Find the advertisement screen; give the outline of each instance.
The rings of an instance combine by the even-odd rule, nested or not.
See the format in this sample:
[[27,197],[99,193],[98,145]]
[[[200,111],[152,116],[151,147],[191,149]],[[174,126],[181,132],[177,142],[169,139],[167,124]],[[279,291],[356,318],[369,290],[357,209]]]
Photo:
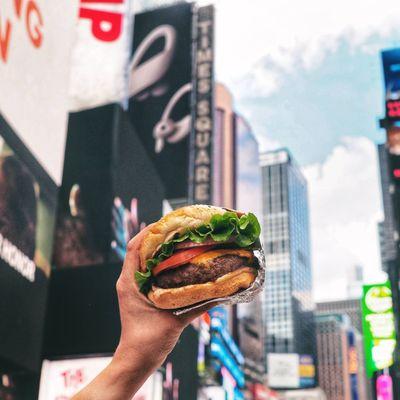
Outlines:
[[43,169],[42,173],[47,174],[55,184],[59,185],[61,181],[64,149],[68,116],[68,95],[70,71],[70,59],[78,12],[78,0],[60,0],[56,7],[50,2],[43,0],[31,1],[2,1],[0,7],[2,40],[0,48],[0,129],[3,124],[9,125],[6,138],[16,151],[26,154],[25,162],[29,165],[38,163],[37,168]]
[[384,72],[385,92],[386,117],[391,120],[400,120],[400,50],[399,48],[393,49],[382,52],[383,72]]
[[300,388],[299,359],[299,354],[289,354],[269,353],[267,356],[268,380],[268,385],[272,388]]
[[192,126],[191,106],[192,90],[192,5],[184,3],[135,15],[133,50],[130,62],[129,113],[132,124],[143,144],[147,153],[154,164],[166,189],[166,199],[188,198],[189,139]]
[[391,287],[389,282],[381,284],[369,285],[363,285],[362,310],[365,357],[367,377],[372,377],[374,372],[390,367],[393,363],[393,353],[396,345],[396,341]]
[[[47,360],[43,361],[40,384],[39,400],[69,400],[95,378],[111,361],[111,357],[92,357],[90,358],[70,359],[53,361]],[[161,372],[157,372],[151,375],[131,400],[163,400],[162,393],[162,376]]]
[[71,68],[69,92],[69,110],[74,112],[86,109],[123,101],[127,95],[127,70],[129,61],[131,44],[131,27],[133,16],[130,9],[131,5],[131,0],[103,0],[101,1],[81,1],[79,16],[76,27],[74,44],[71,57]]
[[27,165],[0,136],[0,293],[6,301],[0,302],[0,366],[4,367],[8,363],[18,365],[33,371],[39,367],[47,287],[47,280],[49,275],[52,245],[52,237],[55,211],[54,206],[43,194],[41,182],[36,179]]

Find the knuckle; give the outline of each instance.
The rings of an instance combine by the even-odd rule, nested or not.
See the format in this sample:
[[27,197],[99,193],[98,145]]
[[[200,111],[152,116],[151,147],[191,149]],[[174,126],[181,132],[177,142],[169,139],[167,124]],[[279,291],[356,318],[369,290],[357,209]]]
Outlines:
[[137,249],[136,240],[135,242],[134,238],[130,240],[129,241],[127,245],[127,251],[130,252],[136,251]]

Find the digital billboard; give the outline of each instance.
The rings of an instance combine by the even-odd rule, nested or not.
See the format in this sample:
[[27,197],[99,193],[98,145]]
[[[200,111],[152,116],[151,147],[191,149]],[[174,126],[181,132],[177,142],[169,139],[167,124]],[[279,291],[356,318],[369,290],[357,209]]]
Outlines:
[[3,300],[0,304],[0,368],[4,371],[12,369],[35,371],[39,370],[48,278],[50,268],[57,188],[61,181],[68,116],[68,95],[70,71],[70,58],[78,15],[78,0],[61,0],[56,6],[43,0],[9,1],[0,3],[0,210],[0,292]]
[[192,47],[193,43],[192,38],[193,5],[187,2],[138,14],[135,17],[133,37],[133,47],[129,69],[130,80],[129,87],[129,106],[128,111],[130,120],[148,155],[155,166],[160,177],[166,188],[166,198],[171,199],[183,198],[187,200],[188,194],[189,142],[192,125]]
[[368,377],[372,377],[374,372],[390,367],[393,363],[393,355],[396,344],[396,340],[392,298],[392,293],[389,281],[381,284],[363,285],[362,310],[362,315],[364,342],[366,370]]
[[400,120],[400,47],[395,49],[387,50],[382,52],[382,59],[384,76],[385,88],[385,96],[386,114],[386,118],[393,121]]

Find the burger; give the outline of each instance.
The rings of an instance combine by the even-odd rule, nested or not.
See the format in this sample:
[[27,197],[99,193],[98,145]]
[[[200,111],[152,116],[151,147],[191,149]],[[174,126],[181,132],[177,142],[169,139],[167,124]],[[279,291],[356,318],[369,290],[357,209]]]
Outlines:
[[140,265],[135,274],[135,278],[140,289],[157,308],[164,309],[176,309],[213,299],[230,296],[239,291],[249,288],[256,278],[259,266],[253,250],[259,246],[260,225],[255,215],[251,213],[245,214],[219,207],[204,205],[193,205],[184,207],[171,212],[149,227],[142,241],[139,251]]

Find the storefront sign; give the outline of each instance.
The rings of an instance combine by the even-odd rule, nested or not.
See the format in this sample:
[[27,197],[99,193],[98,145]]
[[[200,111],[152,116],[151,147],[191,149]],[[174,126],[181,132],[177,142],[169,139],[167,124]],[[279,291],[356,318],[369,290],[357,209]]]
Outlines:
[[373,373],[393,365],[393,354],[396,344],[395,328],[392,301],[392,294],[389,281],[383,284],[367,285],[363,286],[362,311],[366,369],[368,377],[372,377]]
[[300,388],[299,363],[299,354],[290,354],[270,353],[267,355],[268,375],[268,385],[272,388],[276,389],[283,388]]

